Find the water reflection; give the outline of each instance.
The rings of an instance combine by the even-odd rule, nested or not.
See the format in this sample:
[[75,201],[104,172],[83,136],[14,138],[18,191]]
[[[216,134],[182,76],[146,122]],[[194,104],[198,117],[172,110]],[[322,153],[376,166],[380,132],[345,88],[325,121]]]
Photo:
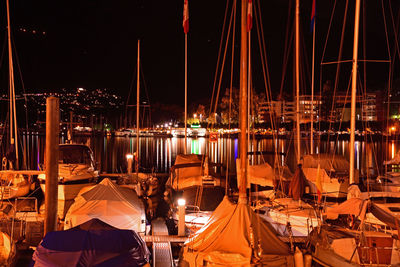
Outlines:
[[[136,137],[106,137],[76,137],[74,142],[88,144],[94,152],[98,167],[103,172],[126,172],[126,154],[136,152]],[[139,152],[140,167],[145,171],[168,172],[177,155],[184,152],[184,138],[172,138],[140,137]],[[207,154],[212,161],[223,164],[229,168],[229,172],[235,172],[235,161],[239,154],[239,144],[238,139],[220,138],[213,143],[206,138],[188,138],[187,150],[194,154]],[[281,165],[286,164],[293,170],[296,164],[296,159],[293,140],[254,139],[249,142],[249,151],[266,151],[268,154],[261,155],[257,154],[249,156],[250,164],[257,164],[265,162],[272,164],[277,160]],[[355,149],[356,168],[364,171],[370,169],[377,175],[377,167],[383,169],[383,161],[394,158],[400,148],[400,144],[396,141],[384,142],[372,142],[356,141]],[[36,135],[24,135],[21,142],[27,148],[20,154],[26,156],[20,161],[25,163],[32,169],[39,169],[44,162],[45,137]],[[349,159],[349,141],[321,141],[320,145],[314,148],[317,153],[333,153],[342,155]],[[302,151],[308,151],[310,144],[303,140],[301,147]],[[7,150],[3,147],[1,151],[3,157]],[[277,158],[272,152],[274,151],[280,152]],[[60,136],[60,142],[64,142],[65,138]]]

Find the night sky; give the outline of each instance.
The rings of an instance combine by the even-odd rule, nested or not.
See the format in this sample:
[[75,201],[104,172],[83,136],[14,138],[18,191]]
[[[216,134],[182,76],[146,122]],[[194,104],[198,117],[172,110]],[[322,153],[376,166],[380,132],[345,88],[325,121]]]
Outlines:
[[[126,97],[133,81],[135,89],[137,40],[141,38],[141,56],[144,79],[151,102],[184,105],[184,34],[182,28],[182,15],[183,1],[163,1],[135,0],[127,1],[84,0],[34,1],[23,0],[11,1],[10,5],[13,40],[24,84],[27,92],[55,91],[61,88],[110,88],[119,94]],[[188,78],[189,102],[202,101],[210,101],[213,84],[226,1],[208,0],[189,0],[190,24],[188,50],[189,63]],[[294,0],[261,0],[261,9],[273,95],[277,95],[281,85],[286,26],[289,6],[294,7]],[[380,12],[380,1],[368,1],[366,17],[367,41],[367,59],[388,59],[382,16]],[[310,24],[311,0],[301,1],[302,35],[304,39],[302,67],[305,80],[305,88],[309,88],[311,52],[311,41]],[[319,79],[319,65],[334,1],[330,0],[319,0],[317,4],[317,79]],[[335,60],[338,53],[340,33],[345,1],[340,0],[336,8],[337,14],[325,56],[325,61]],[[0,9],[0,42],[2,49],[0,85],[4,94],[7,84],[7,73],[6,30],[5,1],[1,2]],[[264,90],[258,48],[257,34],[253,26],[253,66],[254,85],[257,91]],[[352,45],[352,26],[354,22],[354,7],[351,3],[348,13],[348,27],[345,40],[344,59],[351,59]],[[380,66],[367,69],[378,76],[370,79],[376,84],[385,83],[387,68]],[[292,86],[293,67],[289,62],[284,90],[291,92]],[[17,93],[21,92],[21,77],[16,65],[15,71]],[[227,63],[222,89],[229,86],[229,64]],[[389,19],[389,33],[391,51],[394,47],[392,23]],[[334,70],[323,71],[323,80],[334,78]],[[392,4],[395,20],[397,20],[399,1],[395,0]],[[238,66],[235,66],[235,86],[238,87]],[[348,84],[348,79],[345,75],[343,79]],[[389,1],[384,1],[387,8]],[[239,59],[239,52],[234,56]],[[238,50],[239,38],[236,42]]]

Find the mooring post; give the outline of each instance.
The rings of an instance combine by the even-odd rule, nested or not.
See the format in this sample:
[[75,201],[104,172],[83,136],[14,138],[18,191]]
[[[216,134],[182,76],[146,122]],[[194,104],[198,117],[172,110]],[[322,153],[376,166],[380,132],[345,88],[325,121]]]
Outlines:
[[186,203],[185,199],[181,198],[179,199],[178,200],[178,236],[185,236],[186,234],[185,215]]
[[57,230],[58,197],[58,181],[59,139],[59,99],[55,97],[48,97],[46,103],[46,133],[45,156],[45,173],[46,177],[45,182],[45,215],[44,234],[48,233],[48,232]]

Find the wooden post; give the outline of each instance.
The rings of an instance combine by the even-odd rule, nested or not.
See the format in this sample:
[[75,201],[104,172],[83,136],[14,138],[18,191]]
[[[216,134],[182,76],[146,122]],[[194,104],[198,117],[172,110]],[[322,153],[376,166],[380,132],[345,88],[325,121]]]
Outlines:
[[186,234],[185,215],[185,213],[186,203],[184,199],[178,199],[178,236],[185,236]]
[[68,136],[68,138],[70,142],[71,143],[72,143],[73,135],[73,111],[70,111],[70,128],[69,126],[70,132],[70,136]]
[[58,176],[59,144],[59,99],[55,97],[48,97],[46,104],[46,134],[45,157],[45,165],[46,167],[45,172],[46,176],[45,183],[45,215],[44,234],[48,233],[48,232],[57,230],[57,220],[58,198]]

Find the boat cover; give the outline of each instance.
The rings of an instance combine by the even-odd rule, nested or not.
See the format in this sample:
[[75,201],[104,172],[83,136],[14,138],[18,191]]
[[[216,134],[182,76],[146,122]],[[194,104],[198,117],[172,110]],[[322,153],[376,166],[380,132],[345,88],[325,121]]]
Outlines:
[[[262,164],[252,165],[248,165],[247,170],[248,171],[247,188],[250,188],[250,184],[254,184],[262,186],[267,186],[274,187],[275,185],[274,180],[280,180],[280,177],[284,181],[289,181],[293,175],[290,171],[287,166],[280,167],[280,169],[274,170],[267,162]],[[240,184],[241,177],[240,166],[240,159],[237,157],[236,162],[237,174],[238,184]]]
[[33,255],[31,265],[37,267],[60,266],[142,266],[148,263],[150,254],[145,243],[138,234],[131,230],[123,230],[115,228],[98,219],[93,219],[85,223],[65,231],[56,231],[47,233],[37,248]]
[[194,234],[185,244],[183,256],[183,266],[187,265],[192,266],[253,266],[260,264],[267,266],[294,266],[293,257],[288,246],[278,238],[276,233],[272,226],[255,214],[248,205],[243,203],[235,204],[231,202],[225,197],[205,225]]
[[119,229],[124,229],[133,230],[137,232],[145,232],[145,215],[144,206],[134,190],[116,185],[109,179],[105,178],[101,183],[90,187],[83,188],[66,214],[65,220],[64,229],[69,229],[92,219],[97,218]]
[[399,220],[395,216],[381,208],[370,200],[364,200],[360,198],[352,198],[347,200],[339,205],[333,208],[328,210],[325,214],[328,219],[337,219],[339,214],[348,214],[358,216],[363,221],[366,213],[369,212],[373,214],[376,218],[390,227],[397,230],[400,224]]
[[323,154],[309,154],[303,156],[303,168],[318,168],[318,164],[320,164],[320,168],[323,169],[330,171],[331,170],[335,171],[342,170],[349,170],[350,166],[349,162],[345,157],[341,155]]
[[[176,158],[175,162],[171,169],[171,173],[166,185],[172,187],[175,191],[194,186],[203,186],[203,179],[205,176],[203,165],[202,163],[206,160],[204,155],[188,154],[179,154]],[[217,185],[221,185],[219,179],[215,178],[215,174],[210,169],[209,174],[217,181]],[[187,164],[190,166],[185,166]]]
[[363,211],[364,210],[362,209],[366,209],[367,200],[363,200],[359,198],[350,198],[339,205],[330,209],[329,208],[325,214],[327,217],[327,219],[337,219],[339,215],[339,214],[343,214],[354,215],[359,217],[362,216],[362,211],[365,214],[366,210]]

